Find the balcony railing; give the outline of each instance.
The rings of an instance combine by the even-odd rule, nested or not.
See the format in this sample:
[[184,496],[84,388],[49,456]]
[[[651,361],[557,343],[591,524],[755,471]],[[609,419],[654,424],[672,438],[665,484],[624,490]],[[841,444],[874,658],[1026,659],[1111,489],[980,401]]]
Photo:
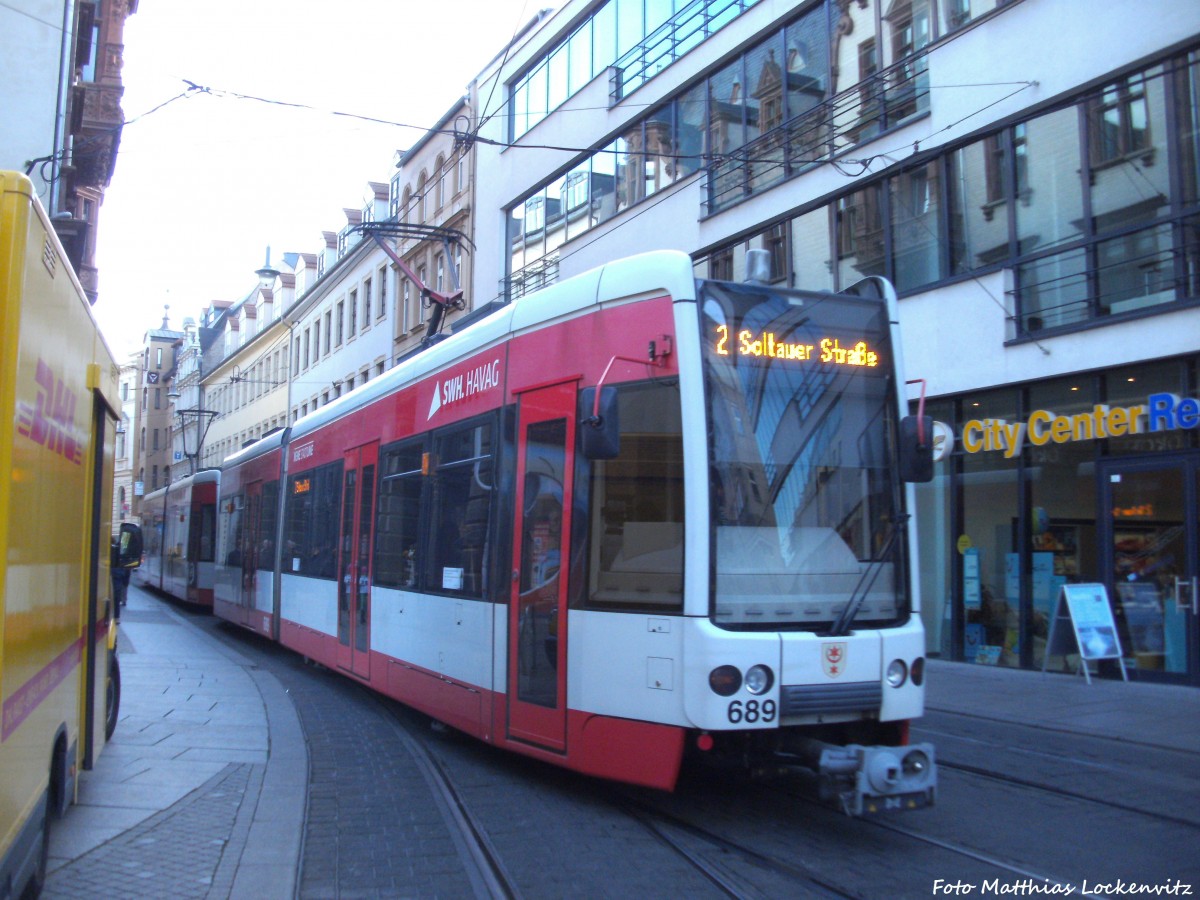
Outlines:
[[749,142],[726,153],[716,153],[708,168],[707,213],[715,213],[816,165],[826,162],[847,149],[879,135],[929,108],[928,51],[916,54],[792,118]]
[[738,16],[756,4],[759,0],[693,0],[616,61],[610,68],[610,105],[614,105],[710,37]]
[[1195,240],[1197,218],[1190,218],[1173,227],[1170,223],[1159,223],[1150,228],[1096,242],[1093,246],[1077,248],[1017,266],[1017,286],[1012,290],[1016,337],[1020,338],[1055,329],[1077,327],[1087,322],[1128,314],[1194,298],[1200,291],[1200,242]]
[[558,280],[559,264],[559,257],[556,253],[540,259],[516,271],[500,281],[500,294],[505,302],[512,302],[528,294],[554,283]]

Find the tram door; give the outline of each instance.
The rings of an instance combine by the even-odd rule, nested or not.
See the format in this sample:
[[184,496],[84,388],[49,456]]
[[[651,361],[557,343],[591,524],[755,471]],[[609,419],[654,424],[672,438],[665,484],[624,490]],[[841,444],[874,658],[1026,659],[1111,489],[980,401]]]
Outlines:
[[255,609],[260,550],[265,536],[258,533],[261,523],[261,493],[262,483],[260,481],[247,484],[243,509],[241,513],[241,525],[238,550],[240,555],[241,564],[238,617],[237,622],[244,626],[249,624],[251,611]]
[[1126,657],[1133,660],[1139,678],[1198,682],[1200,678],[1197,649],[1200,642],[1198,583],[1200,579],[1200,459],[1189,455],[1128,460],[1110,459],[1099,463],[1101,495],[1100,547],[1102,571],[1109,573],[1110,596],[1117,618]]
[[370,597],[374,511],[373,506],[378,456],[378,443],[372,443],[347,452],[345,458],[341,517],[339,533],[338,608],[338,665],[365,680],[370,679]]
[[567,582],[576,398],[575,383],[567,383],[522,393],[519,400],[518,464],[514,536],[513,580],[509,615],[508,678],[509,736],[560,751],[566,747]]

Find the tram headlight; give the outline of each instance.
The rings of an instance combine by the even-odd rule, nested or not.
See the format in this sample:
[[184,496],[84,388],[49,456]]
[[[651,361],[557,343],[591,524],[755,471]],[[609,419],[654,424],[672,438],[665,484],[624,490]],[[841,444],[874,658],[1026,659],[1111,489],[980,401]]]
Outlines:
[[902,660],[896,659],[889,664],[886,674],[886,679],[889,685],[895,688],[902,686],[907,679],[908,673],[908,669],[906,664]]
[[929,771],[931,767],[931,762],[927,754],[920,750],[911,750],[903,757],[902,767],[905,777],[922,779]]
[[720,696],[732,696],[740,689],[742,682],[742,675],[737,667],[730,665],[724,665],[716,668],[710,673],[709,680],[711,689]]
[[760,695],[769,691],[773,685],[773,674],[770,668],[764,665],[756,665],[748,669],[745,675],[745,687],[751,694]]
[[911,679],[914,685],[921,686],[923,682],[925,663],[924,657],[919,657],[911,664],[910,675]]

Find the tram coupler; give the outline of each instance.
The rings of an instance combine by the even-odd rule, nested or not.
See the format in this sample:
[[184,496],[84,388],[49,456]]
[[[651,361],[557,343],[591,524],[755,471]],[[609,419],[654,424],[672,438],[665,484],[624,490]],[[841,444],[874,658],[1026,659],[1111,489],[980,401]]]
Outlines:
[[911,810],[933,805],[936,797],[937,775],[934,745],[928,743],[899,746],[833,745],[810,738],[796,749],[803,765],[816,775],[819,795],[823,801],[832,802],[846,814],[854,817],[885,812]]

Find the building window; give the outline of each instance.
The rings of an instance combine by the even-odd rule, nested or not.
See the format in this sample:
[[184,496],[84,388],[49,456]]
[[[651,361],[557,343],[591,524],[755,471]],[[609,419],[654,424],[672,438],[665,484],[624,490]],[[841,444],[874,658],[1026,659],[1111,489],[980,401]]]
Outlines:
[[363,328],[369,327],[371,318],[372,298],[372,279],[368,278],[364,280],[363,294]]
[[882,186],[876,183],[841,198],[837,202],[837,249],[839,288],[846,288],[867,275],[884,275],[884,235],[882,211]]
[[313,335],[314,359],[320,359],[320,344],[321,326],[319,316],[318,319],[312,325]]
[[327,356],[331,352],[332,329],[332,311],[326,311],[324,315],[325,323],[324,335],[325,341],[324,351]]
[[342,345],[344,337],[344,309],[345,305],[344,301],[338,301],[336,309],[336,331],[335,346],[339,347]]
[[1106,86],[1099,97],[1091,104],[1089,136],[1092,166],[1118,161],[1146,150],[1150,147],[1149,121],[1143,73]]
[[379,301],[376,316],[381,319],[386,315],[387,299],[388,270],[386,266],[378,269],[378,281],[380,289],[379,294]]
[[709,277],[714,280],[733,281],[733,248],[729,247],[712,253],[709,259]]
[[[425,320],[424,304],[423,299],[419,299],[416,305],[417,324],[423,324]],[[428,285],[427,267],[422,264],[418,269],[418,278],[421,284]]]
[[357,316],[358,294],[357,290],[352,290],[349,295],[348,308],[349,317],[348,328],[349,337],[353,338],[357,333]]
[[902,292],[932,283],[942,276],[941,256],[945,245],[940,234],[941,206],[938,171],[938,162],[935,161],[890,179],[893,257],[893,277],[896,288]]

